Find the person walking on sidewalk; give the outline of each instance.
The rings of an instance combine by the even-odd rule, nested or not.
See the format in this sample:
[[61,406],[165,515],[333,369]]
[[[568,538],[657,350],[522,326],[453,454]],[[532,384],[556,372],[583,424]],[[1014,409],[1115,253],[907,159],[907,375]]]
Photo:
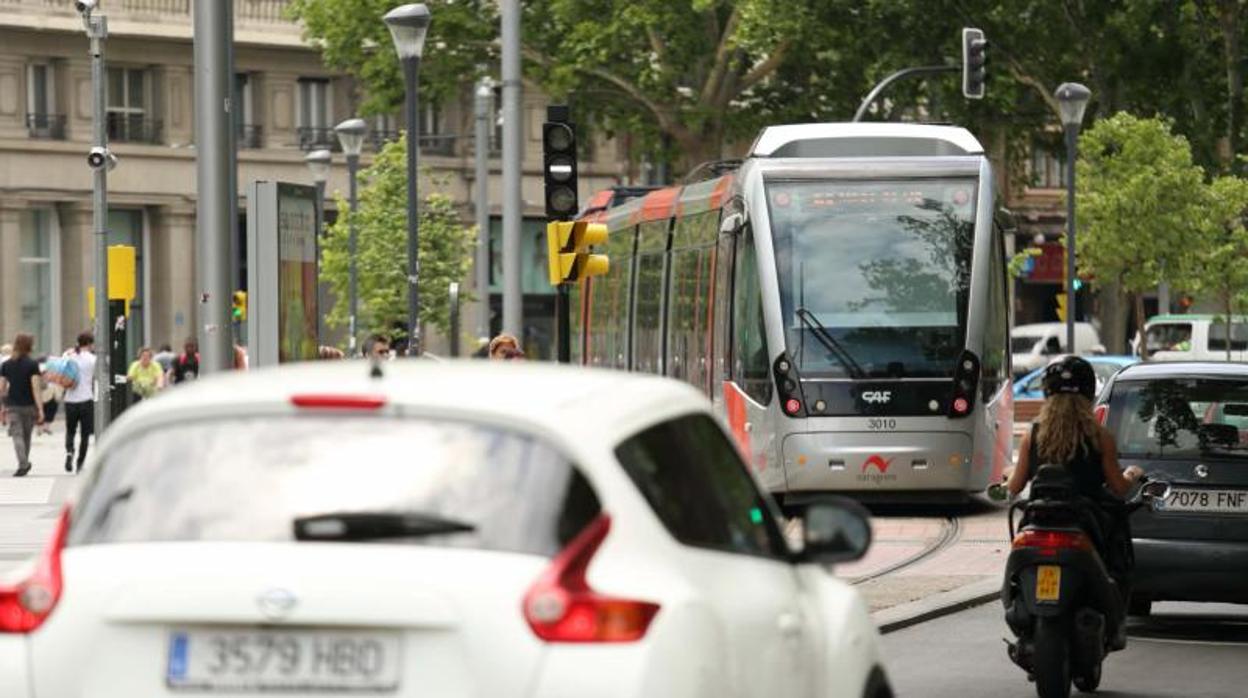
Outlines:
[[184,352],[175,359],[169,378],[169,383],[176,384],[194,380],[198,377],[200,360],[197,343],[194,338],[189,338],[184,345]]
[[151,398],[164,387],[164,377],[160,365],[153,360],[153,353],[150,347],[143,347],[139,353],[139,358],[130,365],[127,375],[135,404],[145,399]]
[[[76,347],[65,357],[77,364],[78,370],[77,380],[68,389],[65,394],[66,431],[65,444],[66,448],[65,471],[74,472],[75,466],[80,471],[87,455],[89,442],[94,430],[95,377],[96,361],[94,350],[94,336],[89,332],[79,333]],[[75,457],[74,435],[81,427],[81,441]]]
[[32,469],[29,456],[33,432],[36,425],[44,422],[43,406],[39,399],[42,390],[39,364],[30,355],[33,349],[33,336],[19,332],[13,344],[13,353],[0,368],[0,394],[3,398],[0,409],[13,441],[17,457],[18,467],[14,474],[15,477],[23,477]]

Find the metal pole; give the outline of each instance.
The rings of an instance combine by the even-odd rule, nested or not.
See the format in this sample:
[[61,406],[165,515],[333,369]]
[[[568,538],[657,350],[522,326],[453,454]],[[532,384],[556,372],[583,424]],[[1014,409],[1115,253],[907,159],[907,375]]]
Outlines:
[[490,147],[490,118],[492,110],[492,89],[487,78],[482,78],[478,83],[475,102],[475,179],[477,184],[476,209],[476,221],[478,229],[478,240],[475,262],[475,285],[479,306],[477,325],[477,337],[490,337],[490,300],[489,277],[490,273],[489,188],[488,160]]
[[503,310],[503,330],[523,339],[523,301],[521,279],[522,172],[523,150],[521,62],[520,49],[520,0],[503,0],[501,6],[503,117]]
[[556,289],[556,329],[557,335],[556,360],[561,363],[571,363],[570,347],[571,343],[570,322],[570,292],[567,284],[560,284]]
[[405,112],[407,128],[408,226],[407,248],[408,274],[408,355],[412,357],[419,356],[421,352],[421,343],[419,319],[419,259],[418,236],[419,229],[418,208],[418,176],[419,136],[418,85],[419,57],[412,57],[403,60],[406,88]]
[[458,358],[460,351],[459,282],[450,282],[448,296],[449,306],[449,323],[450,327],[449,338],[449,353],[451,358]]
[[888,86],[899,79],[913,75],[933,73],[952,72],[958,72],[961,68],[957,66],[923,66],[902,69],[890,75],[876,85],[859,106],[853,117],[852,122],[858,122],[865,115],[868,108]]
[[327,306],[322,303],[323,295],[321,286],[322,280],[322,259],[325,212],[325,204],[326,180],[315,180],[316,197],[315,216],[316,216],[315,235],[316,291],[320,310],[317,314],[317,348],[325,344],[325,324],[324,319]]
[[1076,266],[1075,230],[1076,226],[1075,213],[1075,168],[1077,125],[1066,125],[1065,130],[1067,157],[1067,227],[1066,246],[1067,278],[1066,283],[1067,305],[1066,331],[1067,337],[1067,352],[1076,354],[1075,339],[1075,320],[1077,309],[1077,303],[1074,287]]
[[[93,170],[93,223],[95,262],[95,313],[94,334],[96,341],[96,394],[94,407],[95,433],[100,434],[107,428],[111,415],[111,369],[110,364],[111,328],[109,324],[107,248],[107,163]],[[93,118],[93,135],[94,147],[107,149],[105,59],[103,42],[108,37],[106,16],[91,16],[87,21],[92,60]]]
[[358,184],[357,180],[359,161],[359,155],[350,155],[346,157],[349,176],[349,236],[348,240],[349,274],[349,354],[354,357],[356,350],[358,329],[357,324],[358,311],[357,224],[355,219],[358,203]]
[[234,126],[230,97],[233,74],[228,45],[232,23],[232,2],[198,2],[194,3],[194,45],[197,171],[196,283],[199,290],[198,340],[201,372],[208,373],[230,370],[234,364],[230,318],[230,235],[235,223],[227,220],[232,210],[231,200],[236,194],[230,191],[233,141],[230,135]]

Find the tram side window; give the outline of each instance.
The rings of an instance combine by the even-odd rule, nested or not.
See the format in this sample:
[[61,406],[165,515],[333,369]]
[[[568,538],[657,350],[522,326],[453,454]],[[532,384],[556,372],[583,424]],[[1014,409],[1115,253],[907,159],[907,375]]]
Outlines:
[[632,239],[635,228],[629,227],[610,232],[607,250],[612,264],[607,275],[593,279],[590,287],[591,291],[589,346],[589,365],[613,368],[627,368],[627,334],[629,290],[632,266]]
[[709,211],[676,219],[670,263],[672,270],[669,284],[667,370],[667,375],[706,390],[709,372],[709,304],[714,282],[712,278],[714,243],[718,225],[718,211]]
[[1003,245],[999,234],[994,232],[989,271],[989,289],[988,308],[983,341],[983,364],[982,399],[989,400],[1009,378],[1007,365],[1008,327],[1008,295]]
[[770,401],[773,388],[768,369],[769,361],[765,337],[765,329],[756,252],[751,228],[746,226],[739,245],[734,284],[733,343],[734,380],[751,399],[766,406]]
[[714,305],[712,322],[714,337],[713,354],[714,359],[713,378],[716,383],[731,379],[731,356],[732,284],[736,235],[732,233],[721,233],[718,238],[715,254],[715,287],[713,301]]
[[664,267],[666,254],[668,219],[645,223],[640,226],[637,261],[637,277],[635,297],[635,331],[633,369],[637,371],[647,373],[662,373],[662,308]]

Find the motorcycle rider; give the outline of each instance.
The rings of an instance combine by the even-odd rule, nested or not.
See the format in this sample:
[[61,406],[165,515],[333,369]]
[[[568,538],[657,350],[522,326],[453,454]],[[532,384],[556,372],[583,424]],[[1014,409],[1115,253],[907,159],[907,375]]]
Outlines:
[[1129,533],[1125,519],[1120,510],[1111,506],[1110,492],[1121,500],[1145,473],[1135,465],[1123,470],[1119,464],[1115,438],[1095,417],[1092,405],[1096,382],[1095,372],[1087,361],[1076,355],[1055,360],[1046,368],[1042,380],[1045,402],[1032,428],[1023,438],[1019,448],[1017,465],[1009,475],[1006,486],[1011,496],[1018,496],[1042,464],[1060,465],[1067,471],[1077,494],[1095,507],[1094,515],[1101,524],[1103,535],[1101,555],[1109,571],[1118,583],[1122,598],[1126,599],[1131,555]]

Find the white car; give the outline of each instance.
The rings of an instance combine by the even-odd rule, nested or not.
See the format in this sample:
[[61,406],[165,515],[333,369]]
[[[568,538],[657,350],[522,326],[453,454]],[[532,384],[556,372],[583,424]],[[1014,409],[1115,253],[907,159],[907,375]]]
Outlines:
[[[1066,347],[1067,331],[1065,323],[1055,322],[1018,325],[1011,330],[1011,348],[1013,369],[1016,378],[1048,364],[1057,355],[1070,352]],[[1105,349],[1095,328],[1088,322],[1075,322],[1074,326],[1075,334],[1075,353],[1104,354]]]
[[214,377],[138,405],[111,426],[45,553],[0,591],[0,696],[7,698],[311,695],[358,693],[387,696],[674,696],[890,696],[877,636],[860,595],[828,573],[825,564],[860,557],[870,542],[869,522],[852,504],[821,503],[807,510],[804,552],[792,551],[782,536],[774,503],[760,491],[703,398],[682,383],[615,372],[508,363],[389,363],[373,378],[364,362],[332,362]]

